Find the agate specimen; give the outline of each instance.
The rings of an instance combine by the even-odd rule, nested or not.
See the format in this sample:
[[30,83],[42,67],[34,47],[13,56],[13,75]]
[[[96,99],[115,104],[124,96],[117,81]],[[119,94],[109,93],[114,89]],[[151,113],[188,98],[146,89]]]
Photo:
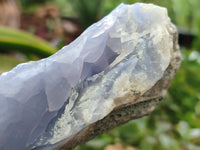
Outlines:
[[[99,121],[109,120],[107,116],[111,114],[121,107],[141,101],[150,100],[153,91],[155,101],[166,94],[166,90],[178,67],[180,62],[180,56],[177,45],[176,30],[168,17],[166,9],[150,4],[137,3],[132,5],[121,4],[109,14],[98,22],[92,25],[87,29],[72,43],[64,47],[55,54],[45,59],[39,61],[20,64],[12,70],[0,76],[0,150],[26,150],[35,149],[39,150],[48,149],[68,149],[72,148],[74,143],[81,143],[80,136],[77,140],[73,138],[79,134],[83,136],[83,132],[93,133],[102,130],[102,132],[107,131],[102,126],[95,130],[90,126],[91,131],[87,130],[89,125],[93,124]],[[125,112],[134,114],[134,110],[143,109],[135,105],[129,111],[121,109],[121,115]],[[127,121],[128,115],[125,120],[118,120],[120,124]],[[153,107],[149,107],[148,111],[153,110]],[[117,123],[109,127],[116,127]],[[111,123],[117,121],[111,119]],[[143,111],[143,115],[147,112]],[[88,139],[95,135],[91,135]]]

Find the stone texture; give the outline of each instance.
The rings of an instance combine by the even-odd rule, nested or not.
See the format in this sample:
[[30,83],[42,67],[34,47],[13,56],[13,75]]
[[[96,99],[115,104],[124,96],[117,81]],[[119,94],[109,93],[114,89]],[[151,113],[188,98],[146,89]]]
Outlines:
[[98,22],[89,27],[82,35],[69,45],[64,47],[54,55],[40,61],[21,64],[9,72],[0,76],[0,149],[4,150],[17,149],[23,150],[34,149],[69,149],[94,137],[95,136],[131,119],[138,118],[151,112],[155,106],[165,94],[170,82],[179,66],[180,62],[180,54],[177,49],[176,36],[176,30],[167,15],[167,9],[150,4],[137,3],[133,5],[121,4],[107,16]]

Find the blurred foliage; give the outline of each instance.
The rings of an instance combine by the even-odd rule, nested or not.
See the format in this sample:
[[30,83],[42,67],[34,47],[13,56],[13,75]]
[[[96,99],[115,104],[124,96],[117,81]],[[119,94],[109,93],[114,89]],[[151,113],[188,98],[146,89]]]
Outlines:
[[18,30],[8,28],[4,27],[0,27],[0,52],[5,51],[3,52],[10,50],[17,50],[22,52],[26,54],[35,54],[41,57],[46,57],[51,55],[55,53],[56,51],[49,43],[41,39],[26,32]]
[[20,0],[20,3],[24,10],[27,6],[28,8],[30,5],[39,4],[46,2],[48,0]]
[[72,2],[73,7],[77,13],[78,17],[79,16],[78,20],[79,19],[81,25],[82,23],[83,27],[87,27],[98,20],[99,15],[102,2],[104,1],[100,0],[94,0],[90,1],[86,0],[70,0],[71,4]]
[[4,54],[0,54],[0,74],[4,72],[6,72],[10,70],[18,64],[23,62],[23,61],[11,56]]
[[38,57],[41,58],[49,56],[55,53],[56,51],[56,49],[54,48],[47,42],[27,32],[19,30],[9,28],[0,26],[0,70],[0,74],[4,72],[8,71],[14,67],[18,64],[22,62],[23,62],[24,59],[20,59],[16,57],[13,55],[8,55],[9,53],[15,51],[23,53],[29,60],[34,60]]
[[[107,14],[119,4],[122,2],[127,3],[143,2],[152,3],[162,6],[167,7],[169,15],[174,23],[179,27],[196,35],[196,39],[193,44],[191,49],[181,48],[182,50],[183,61],[181,67],[173,81],[166,98],[150,116],[135,120],[116,128],[111,131],[96,138],[83,145],[77,147],[73,150],[102,150],[106,145],[119,143],[123,145],[130,145],[139,150],[200,150],[200,52],[200,1],[198,0],[118,0],[50,0],[48,2],[52,2],[58,5],[62,16],[68,16],[78,18],[83,28],[85,28],[94,22],[98,20]],[[37,41],[28,42],[31,37],[17,32],[9,32],[4,35],[2,34],[6,31],[0,29],[0,44],[4,39],[10,39],[8,44],[4,43],[5,49],[7,45],[16,46],[17,44],[21,46],[18,50],[26,53],[28,45],[32,53],[39,54],[39,55],[46,51],[48,46],[43,46],[38,49],[40,41],[36,40]],[[5,55],[0,55],[0,71],[11,69],[16,64],[20,62],[20,61]],[[34,8],[41,3],[47,2],[46,0],[37,1],[35,0],[20,0],[23,10],[26,10],[30,8]],[[49,54],[55,51],[50,50]],[[20,45],[20,40],[24,45]],[[6,38],[1,38],[3,35]],[[11,39],[13,39],[13,44],[11,40]]]

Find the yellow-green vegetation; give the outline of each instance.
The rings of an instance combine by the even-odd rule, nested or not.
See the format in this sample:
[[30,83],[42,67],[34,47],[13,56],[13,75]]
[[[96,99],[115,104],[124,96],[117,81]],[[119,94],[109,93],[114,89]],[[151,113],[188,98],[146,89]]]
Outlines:
[[37,56],[44,57],[50,56],[56,52],[55,48],[54,48],[47,42],[35,36],[23,31],[19,30],[12,29],[4,27],[0,27],[0,52],[11,51],[18,51],[22,52],[26,54],[36,54]]
[[0,74],[4,72],[6,72],[10,70],[18,64],[23,62],[23,61],[11,56],[3,54],[1,54],[0,57]]

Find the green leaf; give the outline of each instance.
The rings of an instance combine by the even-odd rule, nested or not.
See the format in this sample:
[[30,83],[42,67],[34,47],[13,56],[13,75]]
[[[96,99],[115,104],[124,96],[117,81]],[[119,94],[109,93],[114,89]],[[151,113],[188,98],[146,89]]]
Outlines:
[[10,51],[10,50],[14,51],[18,51],[29,54],[35,54],[41,57],[46,57],[51,55],[55,53],[56,51],[49,43],[35,36],[23,31],[19,30],[12,29],[4,27],[0,27],[0,52]]

